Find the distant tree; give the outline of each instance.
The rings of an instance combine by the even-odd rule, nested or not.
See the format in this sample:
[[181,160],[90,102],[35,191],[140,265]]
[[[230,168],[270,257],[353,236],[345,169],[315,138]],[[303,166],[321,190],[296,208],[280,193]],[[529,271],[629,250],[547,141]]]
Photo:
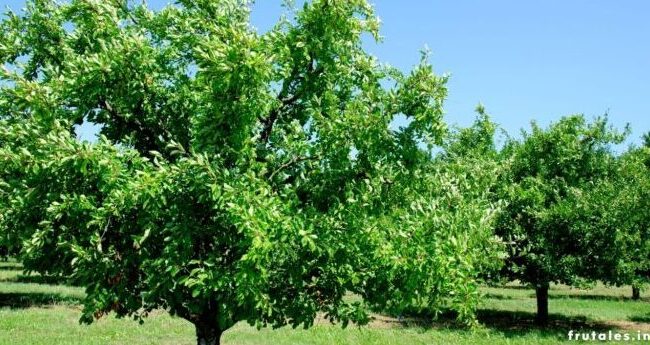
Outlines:
[[569,223],[573,232],[586,234],[586,242],[591,243],[593,255],[587,261],[589,268],[595,278],[614,285],[632,285],[632,299],[639,299],[641,287],[650,281],[650,170],[646,164],[650,155],[649,148],[632,148],[617,159],[615,172],[608,178],[601,181],[592,189],[576,195],[568,202],[573,218]]
[[608,178],[613,172],[613,158],[609,145],[623,141],[624,135],[612,130],[605,119],[599,119],[589,123],[581,116],[566,117],[544,129],[533,123],[531,132],[523,132],[520,141],[511,140],[502,151],[507,167],[500,184],[501,188],[500,196],[507,204],[497,223],[496,233],[509,243],[509,254],[504,272],[505,277],[528,284],[535,288],[537,300],[537,322],[544,325],[548,319],[548,285],[553,282],[574,285],[591,278],[586,269],[585,260],[601,254],[592,252],[593,245],[602,239],[590,237],[587,233],[571,231],[570,222],[576,211],[567,200],[577,193],[587,192],[600,180]]
[[[446,93],[446,78],[435,75],[425,56],[409,75],[380,64],[362,49],[362,34],[378,35],[378,21],[367,1],[313,0],[262,35],[250,26],[248,0],[181,0],[157,12],[128,1],[73,0],[66,2],[32,0],[23,14],[8,13],[0,25],[0,79],[0,241],[18,255],[28,269],[50,274],[65,274],[86,288],[82,321],[89,322],[110,312],[142,321],[152,309],[163,308],[195,325],[198,344],[219,344],[222,332],[241,320],[257,326],[311,326],[318,312],[343,323],[368,321],[363,303],[343,298],[348,292],[364,296],[375,305],[383,291],[394,306],[416,295],[433,303],[447,303],[463,318],[470,318],[476,302],[472,276],[482,263],[486,221],[474,222],[485,210],[461,204],[455,212],[455,202],[463,199],[452,171],[430,175],[430,156],[422,147],[440,144],[444,131],[442,104]],[[75,139],[74,125],[91,122],[99,126],[101,136],[95,144]],[[388,291],[368,290],[386,282],[403,284],[409,284]],[[393,131],[390,125],[397,116],[407,116],[408,125]],[[381,226],[386,214],[398,215],[388,229]],[[382,267],[395,276],[376,277]],[[449,195],[436,197],[441,189]]]

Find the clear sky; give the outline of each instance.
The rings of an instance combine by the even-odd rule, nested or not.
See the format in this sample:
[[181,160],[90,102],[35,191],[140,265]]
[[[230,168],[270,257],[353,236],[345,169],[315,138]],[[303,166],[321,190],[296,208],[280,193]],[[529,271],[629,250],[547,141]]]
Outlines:
[[[376,11],[383,22],[382,33],[385,42],[377,45],[368,41],[367,49],[383,61],[407,71],[419,60],[419,52],[426,44],[432,52],[432,60],[437,72],[450,74],[449,95],[446,104],[447,122],[467,126],[474,119],[474,107],[481,101],[497,122],[510,133],[515,135],[535,118],[542,125],[568,114],[582,113],[589,117],[608,113],[612,123],[619,128],[630,122],[633,131],[629,142],[639,143],[639,137],[650,128],[650,0],[548,0],[542,1],[496,0],[487,1],[471,0],[450,1],[434,0],[374,0]],[[280,0],[258,0],[253,9],[252,24],[262,31],[276,21],[281,12]],[[0,5],[17,10],[23,5],[24,0],[0,0]],[[166,0],[148,0],[151,7],[158,8],[170,2]]]

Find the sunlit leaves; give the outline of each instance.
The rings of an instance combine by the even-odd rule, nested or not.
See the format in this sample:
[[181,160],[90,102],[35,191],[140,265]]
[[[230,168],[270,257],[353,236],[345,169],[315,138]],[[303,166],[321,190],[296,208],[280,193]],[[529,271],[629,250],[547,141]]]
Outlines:
[[[157,12],[130,1],[72,1],[68,2],[30,1],[25,13],[8,15],[1,24],[0,61],[4,67],[0,95],[0,210],[0,237],[32,270],[69,275],[88,289],[82,320],[87,322],[111,312],[140,319],[159,307],[194,323],[223,330],[242,320],[258,326],[311,326],[318,312],[343,324],[368,321],[366,302],[401,310],[421,300],[434,310],[455,309],[462,321],[471,321],[478,302],[476,278],[498,253],[499,244],[489,232],[496,209],[484,194],[468,191],[491,186],[499,168],[482,161],[437,162],[422,148],[440,144],[445,134],[442,106],[446,93],[446,77],[436,76],[425,54],[410,74],[381,64],[363,49],[362,34],[378,37],[379,22],[368,2],[319,0],[308,3],[266,33],[258,33],[249,23],[250,2],[235,0],[182,0]],[[73,125],[85,122],[99,125],[102,138],[90,144],[75,140]],[[397,130],[391,127],[397,117],[407,117],[408,125]],[[343,298],[353,292],[369,300],[357,302]]]
[[602,239],[592,238],[591,234],[571,227],[573,221],[583,216],[580,205],[574,205],[576,195],[589,192],[596,184],[608,179],[612,175],[614,158],[610,150],[612,144],[620,143],[626,135],[611,128],[605,118],[599,118],[590,123],[581,115],[565,117],[546,128],[542,128],[534,123],[530,132],[524,132],[521,141],[511,140],[505,147],[502,153],[507,166],[507,172],[501,182],[500,195],[508,204],[499,220],[496,232],[510,243],[511,249],[507,267],[507,276],[533,285],[560,282],[568,284],[578,284],[584,279],[592,278],[588,263],[594,255],[591,251]]

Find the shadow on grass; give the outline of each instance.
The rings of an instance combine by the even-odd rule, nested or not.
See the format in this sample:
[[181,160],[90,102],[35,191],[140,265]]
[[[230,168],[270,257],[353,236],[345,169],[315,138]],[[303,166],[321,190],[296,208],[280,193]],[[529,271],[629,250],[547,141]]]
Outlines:
[[[613,301],[635,301],[631,297],[625,296],[620,296],[598,295],[586,295],[564,294],[557,294],[551,293],[549,295],[549,299],[565,299],[588,300]],[[531,294],[530,298],[534,298],[536,296],[533,294]],[[646,299],[640,299],[636,301],[641,302]]]
[[506,300],[511,300],[515,298],[512,296],[502,294],[488,293],[487,293],[483,295],[485,299]]
[[[587,295],[560,293],[551,291],[549,294],[549,299],[555,299],[560,300],[565,299],[601,301],[627,301],[646,302],[650,301],[650,298],[644,297],[638,300],[634,300],[631,296],[627,296],[619,295],[621,296],[603,295]],[[524,297],[533,299],[536,298],[535,293],[533,292],[525,296],[515,297],[503,294],[495,293],[487,293],[484,295],[486,299],[505,300],[510,300]]]
[[531,290],[533,289],[528,286],[522,285],[496,285],[491,287],[495,288],[511,290]]
[[643,315],[636,315],[629,318],[629,321],[644,323],[650,323],[650,313]]
[[31,275],[18,275],[12,280],[13,282],[24,283],[42,284],[53,285],[61,285],[63,284],[68,285],[72,285],[69,280],[69,279],[65,277],[55,276]]
[[22,271],[23,269],[24,268],[20,265],[13,263],[0,262],[0,270],[9,271]]
[[81,302],[81,298],[72,296],[68,296],[54,293],[0,293],[0,308],[21,309],[33,307],[41,307],[60,304],[77,304]]
[[[540,337],[566,340],[569,330],[579,331],[583,330],[603,332],[616,328],[609,324],[589,319],[583,316],[568,316],[557,314],[550,314],[547,326],[540,326],[535,323],[535,313],[514,311],[507,311],[492,309],[480,309],[477,314],[478,321],[484,327],[494,332],[500,333],[505,337],[510,338],[521,337],[533,333]],[[408,328],[413,327],[427,329],[453,329],[461,331],[468,329],[456,321],[456,314],[450,312],[442,314],[433,322],[433,316],[425,311],[410,313],[401,321],[396,321],[400,327]]]
[[543,335],[565,338],[568,330],[585,330],[601,332],[615,328],[610,325],[605,323],[589,319],[583,316],[568,316],[557,314],[549,314],[549,323],[545,326],[540,326],[535,323],[535,313],[515,311],[507,311],[488,309],[478,310],[478,319],[481,324],[488,328],[501,333],[508,337],[521,336],[533,332],[537,332]]
[[36,275],[22,274],[16,274],[18,275],[0,278],[0,282],[17,283],[43,284],[50,285],[61,285],[76,286],[70,280],[69,278],[58,276],[46,276],[35,274]]

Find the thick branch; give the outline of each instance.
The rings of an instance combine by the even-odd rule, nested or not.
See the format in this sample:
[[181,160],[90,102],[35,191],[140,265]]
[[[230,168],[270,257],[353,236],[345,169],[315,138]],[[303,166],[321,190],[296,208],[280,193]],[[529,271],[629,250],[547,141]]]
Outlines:
[[[312,56],[307,67],[307,72],[303,75],[298,75],[297,69],[294,70],[290,79],[285,81],[278,97],[280,104],[271,111],[268,117],[262,119],[263,128],[260,137],[261,142],[265,144],[269,141],[275,123],[283,111],[288,107],[294,104],[302,95],[306,89],[306,85],[302,85],[302,87],[298,88],[298,84],[307,80],[307,78],[317,78],[324,70],[322,66],[317,66],[314,58]],[[290,89],[292,86],[296,90],[289,96]]]
[[288,90],[289,86],[285,83],[278,97],[280,105],[276,107],[272,110],[267,118],[263,119],[263,127],[262,131],[260,135],[260,139],[264,144],[268,143],[274,125],[283,109],[291,105],[298,99],[299,95],[295,93],[291,96],[287,97]]

